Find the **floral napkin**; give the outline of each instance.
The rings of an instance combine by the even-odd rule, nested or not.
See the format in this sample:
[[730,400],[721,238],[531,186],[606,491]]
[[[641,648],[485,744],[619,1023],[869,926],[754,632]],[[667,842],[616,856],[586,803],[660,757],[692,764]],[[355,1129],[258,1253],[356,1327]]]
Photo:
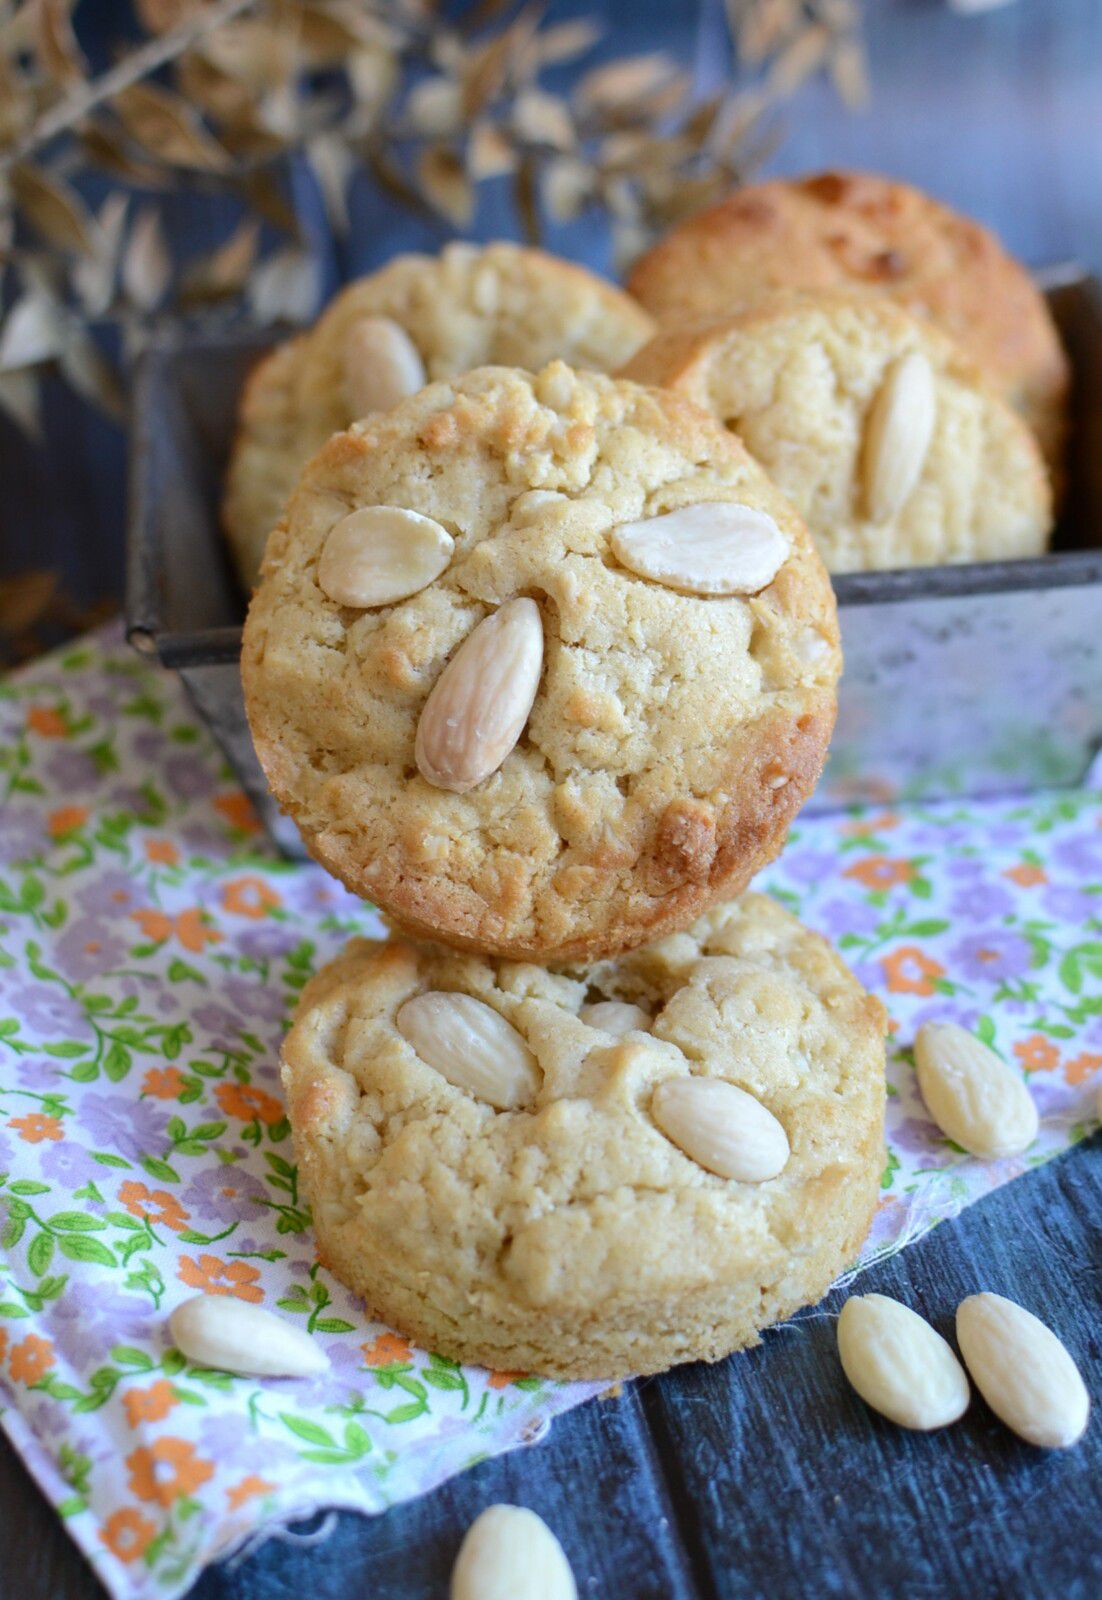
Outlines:
[[[0,1391],[4,1429],[114,1596],[178,1596],[209,1562],[258,1531],[329,1505],[379,1513],[484,1457],[536,1439],[554,1416],[597,1390],[460,1366],[366,1320],[361,1305],[316,1264],[279,1087],[277,1051],[289,1011],[307,977],[354,933],[373,932],[376,918],[318,869],[276,860],[246,802],[171,678],[138,663],[112,628],[0,685]],[[889,1154],[880,1209],[862,1261],[889,1253],[1005,1180],[1068,1147],[1091,1127],[1092,1084],[1102,1067],[1102,795],[1064,793],[1013,803],[868,811],[802,821],[765,886],[838,944],[863,982],[888,1003],[898,1044],[890,1059]],[[915,1091],[908,1046],[926,1017],[960,1019],[1026,1071],[1044,1120],[1029,1157],[988,1166],[962,1156],[930,1125]],[[310,1381],[240,1380],[189,1366],[167,1339],[166,1314],[197,1290],[263,1304],[313,1332],[333,1359],[329,1375]]]

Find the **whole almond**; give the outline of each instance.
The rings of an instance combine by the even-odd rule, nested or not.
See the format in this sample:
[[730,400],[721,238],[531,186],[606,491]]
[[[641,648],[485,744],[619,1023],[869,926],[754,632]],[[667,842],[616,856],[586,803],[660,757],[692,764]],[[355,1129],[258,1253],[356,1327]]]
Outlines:
[[692,1160],[718,1176],[750,1183],[764,1182],[777,1176],[788,1162],[790,1148],[785,1130],[775,1116],[752,1095],[724,1080],[694,1077],[664,1079],[657,1087],[651,1100],[651,1114],[659,1129]]
[[406,1001],[396,1015],[397,1029],[420,1057],[456,1087],[503,1111],[529,1105],[539,1088],[540,1074],[535,1056],[517,1030],[491,1006],[471,995],[433,990]]
[[454,541],[441,524],[428,517],[400,507],[373,506],[359,509],[342,518],[328,534],[318,563],[317,581],[325,595],[339,605],[365,609],[390,604],[412,595],[431,583],[446,569],[453,555]]
[[524,1508],[504,1504],[488,1507],[467,1530],[451,1574],[450,1600],[577,1600],[577,1590],[571,1569],[559,1541],[539,1516]]
[[734,502],[709,502],[686,507],[614,528],[610,536],[611,548],[621,563],[633,572],[676,590],[697,595],[756,594],[773,580],[787,556],[789,543],[775,521],[765,512]]
[[579,1013],[580,1019],[589,1026],[620,1037],[631,1031],[649,1029],[651,1021],[649,1013],[640,1006],[627,1002],[615,1000],[606,1000],[583,1005]]
[[405,329],[392,319],[381,316],[365,316],[352,324],[345,334],[342,361],[345,397],[355,419],[376,411],[388,410],[402,399],[420,390],[426,384],[426,372],[421,356]]
[[1086,1429],[1091,1401],[1077,1366],[1061,1341],[1043,1322],[1015,1302],[997,1294],[983,1292],[964,1299],[956,1313],[957,1338],[969,1372],[989,1406],[1002,1421],[1025,1441],[1043,1448],[1066,1448],[1076,1443]]
[[543,659],[543,629],[539,609],[532,599],[518,597],[479,623],[445,666],[422,711],[416,735],[415,756],[420,773],[434,786],[461,793],[476,787],[497,770],[515,746],[525,726],[537,692]]
[[898,358],[890,366],[871,405],[865,428],[862,469],[867,514],[873,523],[885,523],[901,509],[920,479],[933,434],[936,412],[936,395],[933,371],[925,354],[915,349]]
[[329,1358],[307,1332],[261,1308],[231,1297],[200,1294],[182,1302],[170,1315],[169,1326],[175,1346],[193,1363],[240,1375],[304,1377],[320,1374],[330,1368]]
[[914,1047],[918,1083],[925,1105],[943,1133],[970,1153],[989,1159],[1024,1152],[1038,1135],[1038,1113],[1024,1081],[989,1048],[957,1024],[927,1022],[919,1028]]
[[837,1328],[839,1356],[848,1381],[865,1402],[893,1422],[912,1430],[929,1431],[956,1421],[969,1406],[970,1393],[967,1377],[950,1346],[923,1318],[902,1303],[878,1294],[849,1297],[842,1309]]

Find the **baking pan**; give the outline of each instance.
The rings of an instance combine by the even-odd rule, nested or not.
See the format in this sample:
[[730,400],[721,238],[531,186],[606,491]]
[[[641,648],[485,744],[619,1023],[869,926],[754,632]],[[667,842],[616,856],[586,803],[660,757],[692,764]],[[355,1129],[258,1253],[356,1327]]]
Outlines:
[[[846,662],[829,765],[811,806],[822,809],[852,802],[996,794],[1042,786],[1071,786],[1081,781],[1102,742],[1102,295],[1098,281],[1068,267],[1045,275],[1047,292],[1070,354],[1075,376],[1068,490],[1052,553],[1036,559],[845,575],[835,578]],[[270,341],[200,343],[183,327],[165,329],[137,361],[132,388],[131,471],[127,589],[127,634],[137,650],[176,671],[281,849],[301,855],[297,832],[272,802],[253,752],[244,713],[238,668],[244,600],[223,546],[217,518],[221,483],[241,382]]]

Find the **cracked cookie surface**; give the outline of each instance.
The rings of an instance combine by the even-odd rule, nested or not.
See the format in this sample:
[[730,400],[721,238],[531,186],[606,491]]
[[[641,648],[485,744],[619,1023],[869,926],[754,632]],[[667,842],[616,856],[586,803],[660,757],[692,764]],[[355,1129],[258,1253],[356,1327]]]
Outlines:
[[[720,897],[738,892],[781,847],[789,823],[818,778],[833,723],[840,656],[830,581],[800,520],[739,443],[702,411],[675,395],[553,364],[538,375],[491,367],[433,387],[333,438],[310,464],[272,540],[246,625],[242,669],[253,741],[274,793],[321,864],[418,935],[525,959],[589,959],[628,947],[684,924]],[[536,606],[543,637],[542,668],[524,730],[497,770],[462,794],[434,786],[417,770],[416,734],[429,694],[472,631],[520,597]],[[706,502],[734,502],[774,520],[787,552],[773,579],[757,594],[691,595],[634,573],[616,561],[609,538],[616,528]],[[396,604],[357,611],[334,603],[318,583],[319,558],[333,527],[362,507],[394,505],[438,521],[455,543],[449,565],[433,582]]]
[[389,318],[411,342],[427,381],[441,380],[486,363],[536,368],[556,357],[603,372],[621,365],[654,330],[650,316],[620,289],[581,267],[540,251],[502,242],[480,248],[464,243],[448,245],[438,257],[403,255],[341,291],[311,330],[276,348],[251,373],[241,402],[238,430],[228,469],[222,519],[242,582],[250,589],[256,579],[265,545],[303,466],[328,438],[364,414],[347,388],[347,365],[357,327],[367,318]]
[[[283,1050],[283,1074],[302,1181],[313,1211],[320,1258],[382,1318],[430,1349],[504,1370],[609,1379],[694,1359],[718,1359],[821,1294],[858,1253],[875,1206],[883,1163],[885,1015],[826,942],[765,896],[752,894],[713,908],[687,930],[598,965],[542,968],[401,941],[356,941],[305,988]],[[537,1088],[524,1109],[500,1111],[446,1080],[404,1038],[397,1019],[412,998],[436,991],[475,997],[519,1033],[534,1059]],[[791,1151],[780,1175],[756,1184],[718,1177],[688,1156],[656,1127],[651,1105],[658,1085],[689,1078],[731,1083],[758,1100],[783,1126]],[[640,1023],[621,1037],[582,1018],[608,1019]]]

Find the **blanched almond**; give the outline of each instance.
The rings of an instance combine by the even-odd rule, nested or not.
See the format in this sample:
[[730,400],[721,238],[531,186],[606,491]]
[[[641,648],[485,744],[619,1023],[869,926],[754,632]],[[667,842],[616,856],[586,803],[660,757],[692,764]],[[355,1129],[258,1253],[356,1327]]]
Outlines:
[[461,793],[476,787],[497,770],[515,746],[525,726],[537,692],[543,659],[543,629],[539,609],[532,599],[518,597],[478,624],[447,663],[423,708],[416,735],[415,754],[418,767],[427,781],[438,787]]
[[791,1150],[783,1126],[759,1100],[736,1086],[718,1079],[690,1077],[666,1079],[658,1085],[651,1100],[651,1115],[661,1131],[691,1159],[718,1176],[751,1183],[764,1182],[777,1176],[786,1164]]
[[947,1425],[961,1416],[968,1407],[970,1393],[967,1377],[948,1343],[921,1316],[896,1300],[877,1294],[850,1297],[843,1307],[837,1326],[838,1351],[846,1378],[863,1400],[890,1420],[909,1429],[927,1431]]
[[568,1561],[557,1539],[540,1517],[525,1508],[502,1504],[489,1507],[470,1526],[460,1548],[451,1576],[451,1600],[577,1600],[577,1589]]
[[920,479],[933,434],[936,412],[936,392],[933,372],[925,353],[913,349],[891,364],[872,403],[866,423],[862,464],[867,514],[873,523],[885,523],[901,509]]
[[338,605],[367,609],[393,603],[422,590],[446,569],[452,557],[455,541],[439,523],[429,517],[399,507],[373,506],[360,509],[339,520],[328,535],[318,563],[318,584],[326,595]]
[[397,1029],[421,1058],[456,1087],[501,1110],[519,1108],[531,1102],[539,1088],[540,1075],[535,1056],[517,1030],[491,1006],[471,995],[433,990],[406,1001],[396,1015]]
[[915,1059],[919,1087],[927,1108],[941,1130],[954,1142],[975,1155],[988,1158],[1001,1157],[1025,1151],[1038,1135],[1038,1113],[1023,1079],[979,1039],[954,1023],[928,1023],[921,1025],[915,1040]]
[[366,316],[353,323],[346,333],[342,355],[343,377],[345,398],[355,420],[374,411],[386,411],[406,397],[419,391],[426,384],[426,372],[421,356],[406,330],[398,323],[384,316]]
[[1008,1427],[1029,1443],[1046,1448],[1066,1448],[1076,1443],[1086,1429],[1091,1402],[1077,1365],[1057,1336],[1039,1319],[1012,1300],[986,1291],[964,1299],[956,1313],[957,1338],[969,1372],[990,1407]]
[[634,1030],[647,1030],[650,1026],[651,1018],[648,1012],[638,1005],[618,1000],[606,1000],[583,1005],[579,1013],[580,1019],[589,1026],[620,1037]]
[[305,1377],[322,1373],[330,1367],[330,1359],[306,1331],[261,1308],[231,1297],[200,1294],[183,1302],[170,1314],[169,1326],[175,1345],[191,1362],[240,1375]]
[[620,562],[632,572],[683,592],[700,595],[754,594],[769,585],[788,555],[788,542],[774,520],[763,511],[732,502],[709,502],[690,506],[614,528],[610,536],[611,547]]

